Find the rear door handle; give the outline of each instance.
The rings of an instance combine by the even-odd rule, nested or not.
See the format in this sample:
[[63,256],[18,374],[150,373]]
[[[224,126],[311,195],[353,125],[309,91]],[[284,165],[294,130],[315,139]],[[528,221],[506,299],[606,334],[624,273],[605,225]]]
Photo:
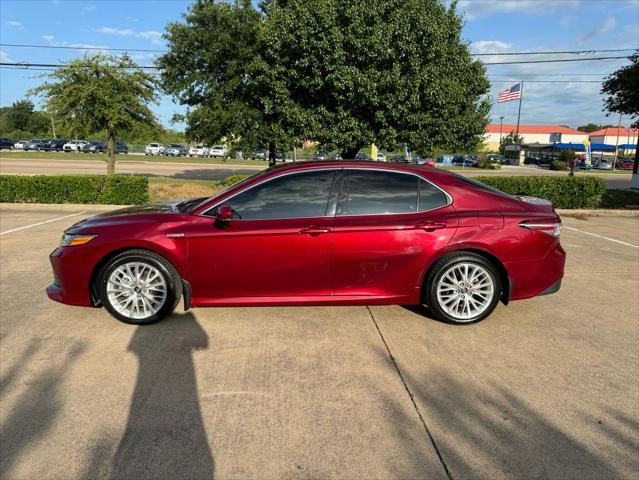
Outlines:
[[307,228],[306,228],[299,231],[300,234],[306,234],[312,236],[316,236],[322,234],[330,233],[332,231],[330,228],[322,227],[318,227],[312,226]]
[[416,229],[420,229],[426,231],[434,231],[439,229],[443,229],[447,227],[447,224],[439,222],[430,221],[426,221],[415,226],[414,228]]

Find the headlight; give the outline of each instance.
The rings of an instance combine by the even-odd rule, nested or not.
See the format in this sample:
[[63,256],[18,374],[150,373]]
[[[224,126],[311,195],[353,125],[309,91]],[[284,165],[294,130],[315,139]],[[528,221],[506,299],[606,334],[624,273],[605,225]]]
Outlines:
[[66,247],[69,246],[76,246],[83,245],[89,242],[98,235],[74,234],[63,234],[61,239],[60,246]]

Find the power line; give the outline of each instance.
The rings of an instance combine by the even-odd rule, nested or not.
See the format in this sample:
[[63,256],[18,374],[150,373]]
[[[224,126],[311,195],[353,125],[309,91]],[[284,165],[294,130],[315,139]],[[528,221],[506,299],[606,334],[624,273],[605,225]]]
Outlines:
[[[626,48],[622,49],[601,49],[579,50],[543,51],[509,52],[494,52],[470,53],[474,56],[511,56],[534,55],[574,54],[587,55],[598,53],[606,53],[615,52],[634,51],[639,50],[636,48]],[[27,48],[62,49],[79,50],[93,50],[143,52],[168,53],[167,49],[150,49],[128,48],[117,48],[90,46],[56,45],[28,44],[18,44],[0,43],[0,46],[6,47]]]
[[41,45],[31,44],[12,44],[0,43],[0,46],[5,47],[32,48],[58,49],[81,50],[98,50],[111,51],[134,52],[145,52],[166,53],[168,50],[150,49],[117,48],[106,47],[76,46]]
[[[12,67],[16,67],[25,69],[45,67],[48,68],[56,68],[65,67],[69,65],[63,64],[55,64],[16,62],[0,62],[0,66],[5,67],[5,66]],[[125,67],[127,69],[131,69],[160,70],[160,67],[154,66],[137,66]]]
[[636,48],[627,48],[625,49],[607,49],[585,50],[559,51],[539,51],[517,52],[506,52],[484,53],[471,53],[471,55],[476,56],[508,56],[531,55],[539,55],[562,54],[583,54],[606,53],[612,52],[635,51],[638,49]]
[[620,59],[629,59],[629,56],[611,56],[609,57],[583,58],[559,59],[540,60],[518,61],[496,62],[483,62],[484,65],[502,65],[525,64],[552,63],[568,62],[589,61],[607,60]]

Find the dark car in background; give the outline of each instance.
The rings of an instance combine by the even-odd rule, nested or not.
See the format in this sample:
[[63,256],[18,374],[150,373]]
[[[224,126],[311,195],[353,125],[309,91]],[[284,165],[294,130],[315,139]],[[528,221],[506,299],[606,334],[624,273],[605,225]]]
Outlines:
[[354,160],[361,161],[365,161],[370,160],[370,158],[366,153],[362,152],[358,152],[355,156]]
[[451,163],[452,165],[457,166],[469,167],[473,167],[477,166],[477,162],[475,158],[471,156],[456,155],[453,159]]
[[167,146],[164,151],[164,155],[167,156],[186,156],[188,152],[186,148],[183,144],[172,143]]
[[107,148],[107,146],[106,142],[102,141],[90,141],[86,150],[89,153],[101,153],[106,152]]
[[58,152],[62,152],[64,144],[69,140],[63,139],[54,139],[42,143],[40,146],[40,150],[43,151]]
[[16,142],[16,140],[14,139],[9,138],[5,137],[0,137],[0,149],[13,149]]
[[[128,145],[123,141],[115,141],[114,149],[114,153],[117,154],[128,154]],[[184,148],[184,155],[186,155],[186,148]]]
[[251,155],[251,159],[258,160],[265,160],[266,158],[266,153],[264,149],[256,149]]

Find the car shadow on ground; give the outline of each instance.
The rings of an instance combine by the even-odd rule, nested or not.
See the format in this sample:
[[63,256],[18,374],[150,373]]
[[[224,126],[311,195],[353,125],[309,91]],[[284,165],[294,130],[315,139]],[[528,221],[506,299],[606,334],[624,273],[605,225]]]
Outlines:
[[[431,435],[452,478],[557,478],[586,479],[623,478],[639,468],[639,458],[636,454],[639,435],[639,423],[624,412],[601,408],[602,418],[591,418],[595,433],[589,429],[587,438],[580,439],[578,428],[567,429],[553,422],[531,406],[525,399],[507,385],[472,377],[461,380],[438,368],[429,368],[427,373],[418,367],[403,368],[400,363],[401,374],[413,395]],[[388,364],[389,368],[396,368],[385,349],[379,348],[378,353]],[[399,429],[407,421],[398,418],[394,425]],[[401,407],[393,410],[401,417]],[[397,401],[388,396],[389,405]],[[574,410],[579,410],[579,404],[574,404]],[[416,450],[413,455],[419,456],[420,452]]]
[[145,478],[214,478],[214,461],[201,412],[193,358],[193,351],[210,348],[208,337],[191,312],[183,314],[175,314],[158,324],[137,327],[128,347],[138,358],[139,367],[125,431],[117,447],[98,441],[92,450],[92,456],[82,478],[103,478],[122,479]]

